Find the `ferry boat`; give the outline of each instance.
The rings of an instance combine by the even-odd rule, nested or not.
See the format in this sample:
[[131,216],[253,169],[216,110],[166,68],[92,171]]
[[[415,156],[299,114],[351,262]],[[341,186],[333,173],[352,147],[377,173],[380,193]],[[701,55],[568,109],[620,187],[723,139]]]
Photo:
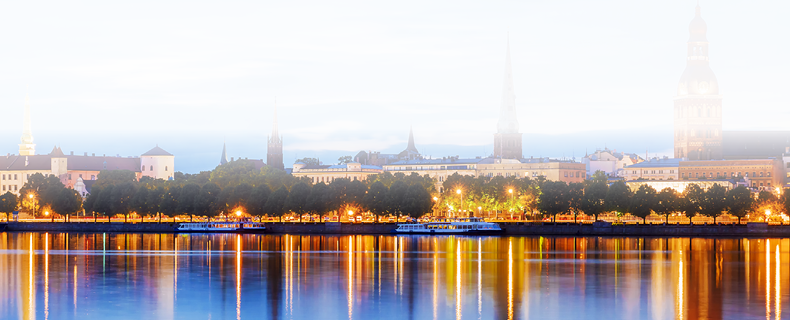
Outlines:
[[485,222],[482,218],[470,217],[468,218],[451,218],[423,223],[412,223],[398,224],[397,228],[392,231],[395,233],[418,234],[492,234],[499,233],[503,231],[497,223]]
[[259,222],[245,221],[231,221],[225,222],[215,221],[213,222],[186,222],[180,223],[176,228],[177,232],[211,233],[262,233],[266,230],[264,224]]

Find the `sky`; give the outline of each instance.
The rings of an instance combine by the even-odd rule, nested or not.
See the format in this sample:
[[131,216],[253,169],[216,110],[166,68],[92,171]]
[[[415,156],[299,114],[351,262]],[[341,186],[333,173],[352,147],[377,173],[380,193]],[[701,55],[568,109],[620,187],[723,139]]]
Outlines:
[[[37,153],[47,153],[57,144],[66,152],[137,156],[157,145],[176,155],[176,170],[193,173],[217,166],[224,141],[230,157],[264,159],[276,103],[287,168],[299,157],[319,157],[324,164],[365,149],[393,154],[405,149],[409,128],[413,128],[417,147],[427,157],[490,155],[502,94],[506,49],[509,38],[520,132],[524,133],[524,156],[578,158],[601,147],[642,154],[671,156],[673,96],[685,65],[688,24],[694,16],[695,0],[637,1],[628,0],[565,1],[151,1],[126,2],[98,1],[6,1],[0,4],[0,107],[0,153],[18,153],[25,97],[29,95]],[[790,48],[786,35],[790,22],[784,15],[790,8],[787,1],[704,1],[699,2],[708,28],[710,65],[719,80],[725,130],[790,130],[789,64]]]

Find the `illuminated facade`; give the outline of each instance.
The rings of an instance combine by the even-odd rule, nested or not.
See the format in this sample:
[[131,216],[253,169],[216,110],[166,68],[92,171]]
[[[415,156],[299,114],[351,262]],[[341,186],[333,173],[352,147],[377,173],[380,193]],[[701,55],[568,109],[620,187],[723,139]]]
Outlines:
[[625,182],[632,192],[638,190],[643,185],[647,185],[651,187],[656,191],[660,191],[666,188],[670,188],[681,193],[690,185],[694,184],[705,190],[706,190],[714,185],[718,185],[724,187],[726,191],[735,187],[736,183],[731,180],[697,180],[693,181],[683,180],[634,180]]
[[654,159],[656,158],[625,167],[622,171],[621,175],[626,181],[639,180],[679,180],[679,166],[681,159],[668,158],[660,159]]
[[310,179],[312,183],[330,183],[336,179],[348,179],[352,181],[357,180],[364,181],[371,175],[380,174],[383,170],[380,166],[363,165],[357,162],[351,162],[346,164],[336,165],[307,165],[301,162],[298,162],[293,165],[292,175],[296,177],[306,177]]
[[786,172],[781,159],[750,159],[746,160],[719,160],[697,161],[681,161],[679,165],[680,180],[702,181],[712,179],[732,179],[738,181],[743,181],[743,184],[756,191],[761,190],[768,190],[773,191],[775,187],[784,185],[784,181]]
[[674,158],[687,158],[691,160],[701,160],[722,159],[722,99],[719,93],[719,88],[717,78],[709,66],[708,42],[706,37],[707,25],[701,17],[700,7],[696,6],[696,15],[689,25],[690,36],[687,47],[687,64],[679,82],[677,94],[674,100]]

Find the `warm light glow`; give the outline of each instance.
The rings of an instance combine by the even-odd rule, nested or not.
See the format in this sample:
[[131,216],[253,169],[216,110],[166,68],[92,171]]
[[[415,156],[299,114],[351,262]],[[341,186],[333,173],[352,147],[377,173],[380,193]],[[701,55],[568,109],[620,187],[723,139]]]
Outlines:
[[49,214],[48,210],[47,212],[46,210],[44,213],[45,216],[48,216]]
[[433,197],[434,202],[435,201],[438,201],[438,197]]
[[771,211],[770,209],[766,209],[765,212],[766,217],[770,216],[771,215]]
[[461,189],[457,189],[456,192],[457,194],[461,194]]
[[480,206],[479,205],[478,210],[481,210],[483,208]]
[[31,200],[34,196],[32,193],[28,195],[28,196]]
[[513,193],[513,189],[509,189],[508,192],[512,194]]
[[234,213],[238,216],[241,216],[242,215],[242,211],[240,210],[238,210]]
[[351,210],[349,210],[348,213],[348,215],[352,215],[355,213]]

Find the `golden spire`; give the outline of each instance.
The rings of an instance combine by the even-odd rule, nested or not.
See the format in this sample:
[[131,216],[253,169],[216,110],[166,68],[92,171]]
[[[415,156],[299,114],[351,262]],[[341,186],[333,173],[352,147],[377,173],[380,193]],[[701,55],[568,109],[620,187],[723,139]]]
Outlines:
[[19,138],[20,142],[22,142],[19,146],[19,155],[26,156],[31,156],[36,154],[36,146],[33,142],[33,131],[30,125],[30,85],[28,84],[25,88],[25,110],[24,117],[22,121],[22,137]]

